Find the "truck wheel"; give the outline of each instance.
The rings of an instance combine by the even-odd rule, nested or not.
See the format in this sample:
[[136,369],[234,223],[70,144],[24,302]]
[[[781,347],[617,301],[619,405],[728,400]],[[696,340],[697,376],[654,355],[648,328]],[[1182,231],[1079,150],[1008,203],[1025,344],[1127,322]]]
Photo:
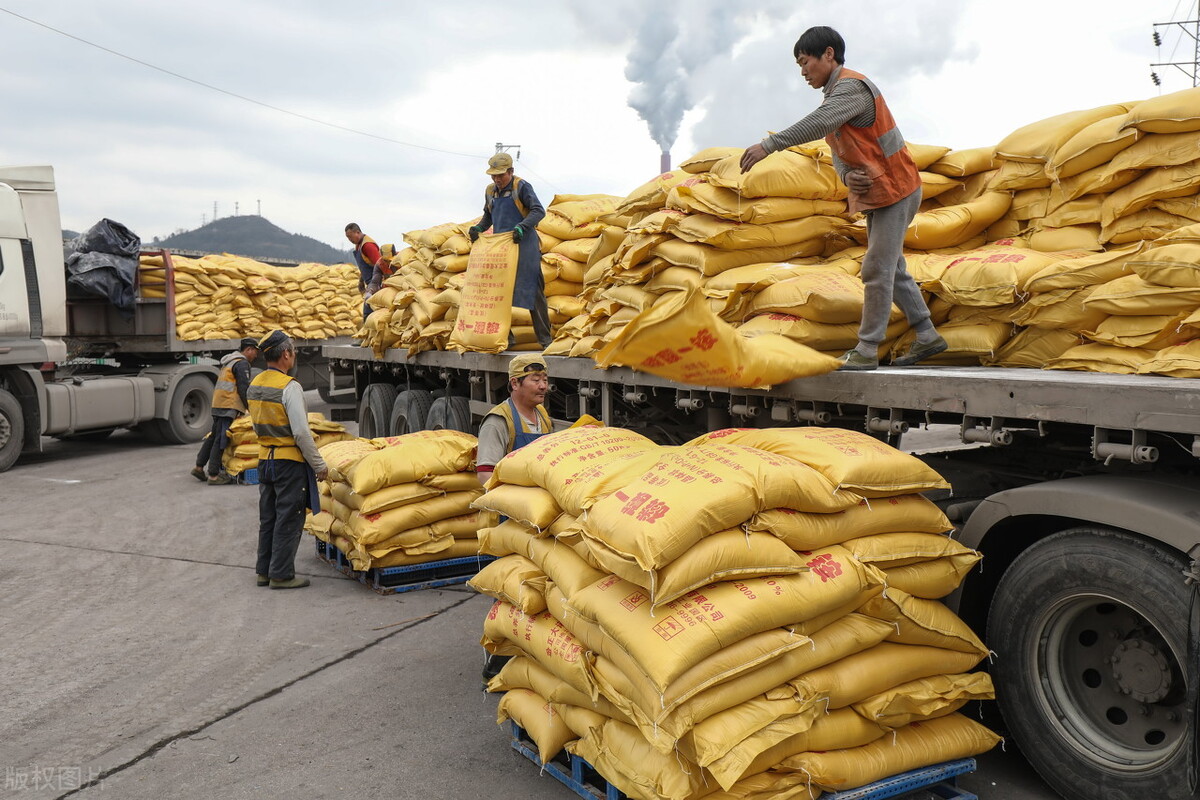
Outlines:
[[997,654],[992,670],[1002,714],[1022,751],[1046,781],[1068,800],[1143,800],[1147,798],[1188,798],[1189,741],[1185,671],[1190,592],[1180,576],[1187,563],[1182,556],[1130,534],[1104,528],[1080,527],[1055,534],[1026,549],[1005,572],[993,598],[988,627],[988,642]]
[[459,396],[448,396],[433,400],[426,422],[426,428],[430,430],[446,429],[460,431],[467,433],[474,433],[471,426],[471,417],[468,398]]
[[400,392],[394,401],[389,419],[389,427],[394,435],[402,435],[426,429],[427,419],[431,409],[433,399],[430,392],[426,390],[415,389]]
[[394,435],[388,423],[391,409],[397,394],[396,388],[390,384],[374,383],[367,386],[360,401],[358,421],[360,437],[369,439]]
[[0,389],[0,471],[4,471],[10,468],[21,454],[23,448],[25,427],[23,412],[19,401],[8,391]]
[[179,444],[200,441],[211,428],[211,402],[214,385],[210,379],[202,375],[190,375],[185,377],[176,385],[169,404],[167,417],[159,421],[159,427],[162,435],[168,443]]

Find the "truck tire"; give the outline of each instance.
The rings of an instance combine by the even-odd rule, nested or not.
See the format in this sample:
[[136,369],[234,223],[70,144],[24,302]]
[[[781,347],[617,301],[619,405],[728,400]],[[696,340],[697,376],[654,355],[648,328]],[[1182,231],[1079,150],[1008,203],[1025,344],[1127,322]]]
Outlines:
[[471,424],[471,416],[468,399],[460,396],[445,396],[433,400],[426,422],[426,429],[431,430],[449,429],[469,433],[474,433]]
[[393,435],[402,435],[426,429],[427,420],[433,401],[431,393],[426,390],[414,389],[400,392],[394,401],[389,419],[389,428],[393,431]]
[[1052,787],[1069,800],[1143,800],[1147,798],[1190,798],[1188,771],[1190,755],[1185,672],[1190,593],[1181,576],[1187,562],[1180,554],[1131,534],[1098,527],[1080,527],[1056,533],[1024,550],[1003,575],[993,598],[988,625],[988,643],[997,654],[992,669],[1003,718],[1027,758]]
[[158,421],[158,427],[161,435],[169,444],[182,444],[200,441],[211,429],[211,402],[214,385],[211,379],[203,375],[188,375],[178,382],[170,399],[167,417]]
[[374,383],[367,386],[360,401],[358,420],[360,437],[369,439],[394,435],[389,424],[390,413],[397,394],[396,388],[390,384]]
[[8,470],[16,461],[23,450],[25,428],[23,411],[19,402],[12,394],[0,388],[0,472]]

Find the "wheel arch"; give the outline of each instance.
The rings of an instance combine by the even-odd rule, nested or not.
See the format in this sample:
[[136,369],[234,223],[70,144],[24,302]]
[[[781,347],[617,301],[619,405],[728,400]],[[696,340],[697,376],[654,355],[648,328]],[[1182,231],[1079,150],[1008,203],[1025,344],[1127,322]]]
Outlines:
[[1200,477],[1146,475],[1110,475],[1078,477],[1040,483],[1000,492],[985,499],[973,512],[957,538],[964,544],[985,554],[981,568],[972,572],[960,587],[948,600],[966,622],[981,635],[987,630],[987,617],[992,596],[1008,566],[1029,546],[1054,533],[1083,525],[1095,525],[1121,530],[1162,544],[1185,554],[1200,541]]

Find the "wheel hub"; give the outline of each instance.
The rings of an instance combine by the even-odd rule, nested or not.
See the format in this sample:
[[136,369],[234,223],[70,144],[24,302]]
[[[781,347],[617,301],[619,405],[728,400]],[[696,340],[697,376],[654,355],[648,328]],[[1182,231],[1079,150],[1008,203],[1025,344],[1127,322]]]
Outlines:
[[1144,639],[1131,639],[1118,645],[1111,656],[1112,676],[1121,692],[1142,703],[1156,703],[1167,697],[1173,687],[1171,664],[1158,647]]

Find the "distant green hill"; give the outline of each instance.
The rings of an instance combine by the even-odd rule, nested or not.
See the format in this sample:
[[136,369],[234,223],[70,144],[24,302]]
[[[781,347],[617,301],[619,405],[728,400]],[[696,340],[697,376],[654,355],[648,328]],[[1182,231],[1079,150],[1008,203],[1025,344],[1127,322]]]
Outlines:
[[216,253],[228,253],[255,258],[275,258],[301,262],[314,262],[327,264],[344,263],[353,259],[350,250],[341,251],[311,237],[287,232],[257,214],[220,218],[197,229],[174,234],[164,239],[155,238],[151,244],[168,248]]

